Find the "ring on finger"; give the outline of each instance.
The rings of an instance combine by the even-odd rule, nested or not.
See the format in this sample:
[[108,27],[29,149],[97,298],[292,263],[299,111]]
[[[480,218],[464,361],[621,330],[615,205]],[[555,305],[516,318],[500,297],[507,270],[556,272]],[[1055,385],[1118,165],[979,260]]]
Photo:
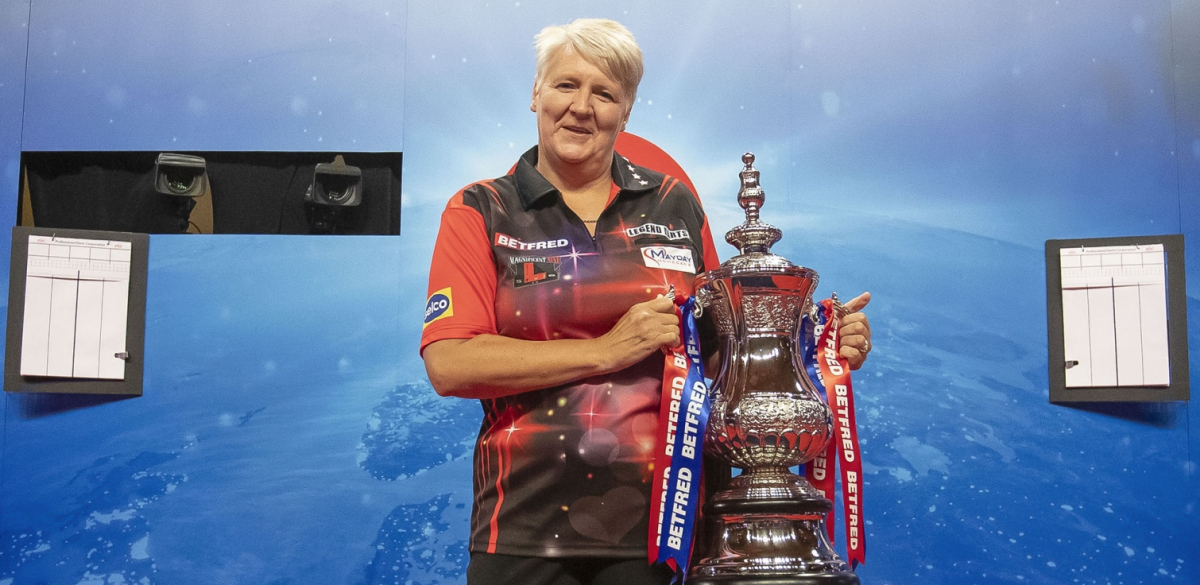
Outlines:
[[871,344],[869,340],[865,340],[864,343],[862,350],[861,350],[863,354],[868,354],[871,350]]

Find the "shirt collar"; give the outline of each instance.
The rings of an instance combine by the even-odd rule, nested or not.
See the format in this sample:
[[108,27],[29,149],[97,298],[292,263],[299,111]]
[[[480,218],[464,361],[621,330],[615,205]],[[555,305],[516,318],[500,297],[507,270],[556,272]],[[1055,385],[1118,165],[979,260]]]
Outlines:
[[[538,160],[538,147],[534,146],[523,154],[519,160],[513,173],[517,183],[517,191],[524,208],[528,210],[544,197],[559,194],[558,190],[537,171],[536,167]],[[612,180],[622,192],[641,193],[658,188],[661,184],[662,178],[660,174],[638,167],[614,151],[611,173]]]

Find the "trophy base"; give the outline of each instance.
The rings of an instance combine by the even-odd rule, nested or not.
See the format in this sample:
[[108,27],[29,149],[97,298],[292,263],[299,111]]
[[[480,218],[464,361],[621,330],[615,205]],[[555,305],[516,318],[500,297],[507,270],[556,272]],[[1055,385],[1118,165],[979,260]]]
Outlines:
[[690,577],[687,582],[696,585],[861,585],[858,577],[852,573],[846,574],[820,574],[769,577],[747,576],[727,576],[706,578],[702,577]]
[[707,554],[692,567],[687,582],[693,585],[860,585],[860,580],[831,548],[824,527],[824,516],[834,507],[828,499],[818,497],[741,500],[715,499],[703,506],[709,525]]

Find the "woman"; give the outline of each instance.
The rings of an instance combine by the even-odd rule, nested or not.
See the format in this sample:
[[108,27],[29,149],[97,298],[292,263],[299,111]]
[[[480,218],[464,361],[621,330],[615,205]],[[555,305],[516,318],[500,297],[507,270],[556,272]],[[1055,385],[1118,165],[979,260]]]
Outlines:
[[[538,145],[523,155],[510,175],[468,186],[453,197],[444,212],[432,264],[421,350],[429,377],[438,394],[482,400],[485,416],[476,445],[469,584],[486,583],[667,583],[669,571],[645,563],[652,456],[662,376],[662,348],[679,344],[679,323],[668,290],[690,293],[695,275],[719,266],[706,220],[697,198],[678,180],[635,165],[614,152],[614,143],[628,121],[642,73],[641,52],[629,31],[613,20],[581,19],[568,25],[548,27],[536,36],[537,69],[530,107],[537,117]],[[853,365],[862,364],[869,332],[863,319],[845,326],[843,339]]]

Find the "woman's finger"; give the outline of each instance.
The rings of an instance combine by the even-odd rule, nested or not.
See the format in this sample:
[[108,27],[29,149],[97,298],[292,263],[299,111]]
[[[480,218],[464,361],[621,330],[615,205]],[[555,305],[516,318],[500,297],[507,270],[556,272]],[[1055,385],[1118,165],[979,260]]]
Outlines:
[[871,294],[868,292],[864,292],[843,305],[852,313],[860,311],[867,306],[871,299]]

